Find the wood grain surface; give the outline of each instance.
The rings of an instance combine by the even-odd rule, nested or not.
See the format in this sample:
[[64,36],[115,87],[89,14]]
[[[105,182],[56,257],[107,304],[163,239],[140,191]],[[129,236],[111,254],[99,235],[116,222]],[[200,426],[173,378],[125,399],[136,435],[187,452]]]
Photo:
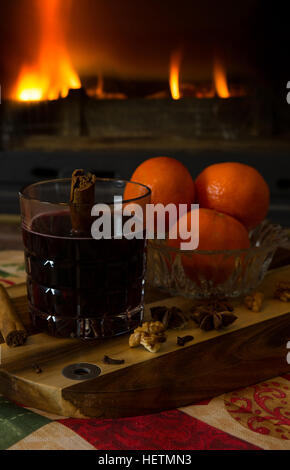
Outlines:
[[[290,338],[290,305],[273,298],[273,293],[276,283],[280,280],[290,280],[290,266],[270,272],[266,277],[261,287],[266,297],[263,309],[259,314],[248,311],[239,301],[235,301],[235,314],[239,317],[235,323],[219,332],[215,331],[206,332],[202,331],[192,324],[182,331],[168,330],[168,339],[157,354],[152,354],[141,347],[134,349],[128,348],[128,335],[109,340],[90,343],[74,340],[52,338],[44,334],[37,334],[29,337],[26,346],[10,350],[6,345],[1,345],[0,392],[7,397],[29,406],[65,416],[80,417],[115,417],[140,415],[183,406],[274,377],[290,370],[286,360],[287,352],[286,345]],[[101,374],[97,378],[80,382],[71,380],[63,376],[62,371],[65,366],[81,362],[86,362],[97,365],[101,368]],[[146,305],[147,315],[152,305],[178,306],[185,311],[190,311],[193,301],[179,297],[165,299]],[[27,315],[27,306],[24,285],[9,289],[11,297],[22,315]],[[125,360],[123,365],[110,365],[101,363],[104,355]],[[191,334],[195,339],[183,347],[177,346],[177,337]],[[36,362],[43,373],[37,374],[33,367]]]

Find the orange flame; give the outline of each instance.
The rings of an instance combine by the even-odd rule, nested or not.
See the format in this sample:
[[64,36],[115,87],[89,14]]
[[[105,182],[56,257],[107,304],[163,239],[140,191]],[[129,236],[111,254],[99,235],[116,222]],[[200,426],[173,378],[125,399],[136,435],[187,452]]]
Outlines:
[[222,62],[217,59],[215,59],[214,64],[214,79],[215,87],[217,94],[220,98],[229,98],[230,94],[227,81],[226,71],[224,66]]
[[102,99],[105,97],[104,88],[104,80],[102,75],[99,75],[98,78],[97,86],[85,89],[88,96],[100,99]]
[[[54,100],[60,97],[64,98],[68,95],[69,89],[76,89],[81,87],[81,83],[77,73],[73,68],[67,48],[62,18],[66,16],[62,10],[64,4],[68,0],[37,0],[35,4],[36,5],[41,34],[37,59],[34,65],[24,65],[21,69],[15,89],[13,98],[17,100],[24,101]],[[64,5],[70,8],[70,0]]]
[[127,98],[128,97],[124,94],[119,92],[109,92],[105,91],[104,86],[104,80],[102,75],[99,75],[98,78],[97,86],[89,88],[86,88],[86,91],[87,95],[93,98],[100,99],[109,99],[122,100]]
[[170,81],[169,79],[170,85],[171,95],[174,100],[178,100],[181,98],[180,87],[180,70],[182,58],[182,54],[181,50],[176,50],[171,54],[170,67]]

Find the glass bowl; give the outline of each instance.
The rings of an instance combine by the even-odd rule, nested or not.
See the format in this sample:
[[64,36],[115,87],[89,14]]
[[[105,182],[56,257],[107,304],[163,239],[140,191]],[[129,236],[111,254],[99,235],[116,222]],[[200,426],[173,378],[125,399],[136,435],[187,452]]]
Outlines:
[[189,251],[182,251],[168,246],[165,240],[149,240],[148,248],[147,283],[173,295],[180,295],[186,297],[198,299],[216,297],[237,297],[248,294],[260,284],[267,272],[277,248],[282,247],[290,248],[289,239],[285,230],[277,225],[273,225],[265,221],[250,233],[251,248],[243,250],[203,251],[199,250]]

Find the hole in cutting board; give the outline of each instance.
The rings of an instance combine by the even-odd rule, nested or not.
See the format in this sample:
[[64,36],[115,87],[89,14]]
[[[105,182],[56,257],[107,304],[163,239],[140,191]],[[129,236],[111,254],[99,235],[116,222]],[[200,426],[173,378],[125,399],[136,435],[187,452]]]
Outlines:
[[83,369],[76,369],[74,372],[74,374],[79,375],[86,375],[90,373],[89,369],[81,368]]
[[92,364],[84,363],[78,363],[76,364],[72,364],[68,366],[67,366],[63,369],[62,374],[68,379],[81,381],[82,380],[88,380],[96,377],[100,375],[101,371],[101,369],[97,366]]

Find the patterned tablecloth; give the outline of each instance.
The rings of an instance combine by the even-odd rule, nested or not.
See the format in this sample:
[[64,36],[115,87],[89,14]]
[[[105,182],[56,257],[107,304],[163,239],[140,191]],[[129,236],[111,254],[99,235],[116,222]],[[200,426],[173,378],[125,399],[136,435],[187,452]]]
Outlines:
[[[213,399],[177,410],[172,410],[152,415],[121,419],[69,419],[57,416],[52,416],[37,410],[24,408],[18,404],[13,403],[0,396],[0,449],[22,450],[26,449],[65,450],[184,450],[207,449],[240,449],[244,450],[259,449],[290,449],[290,374],[276,378],[257,385],[223,395]],[[24,272],[23,253],[14,251],[0,252],[0,282],[6,286],[22,282],[25,276]]]

